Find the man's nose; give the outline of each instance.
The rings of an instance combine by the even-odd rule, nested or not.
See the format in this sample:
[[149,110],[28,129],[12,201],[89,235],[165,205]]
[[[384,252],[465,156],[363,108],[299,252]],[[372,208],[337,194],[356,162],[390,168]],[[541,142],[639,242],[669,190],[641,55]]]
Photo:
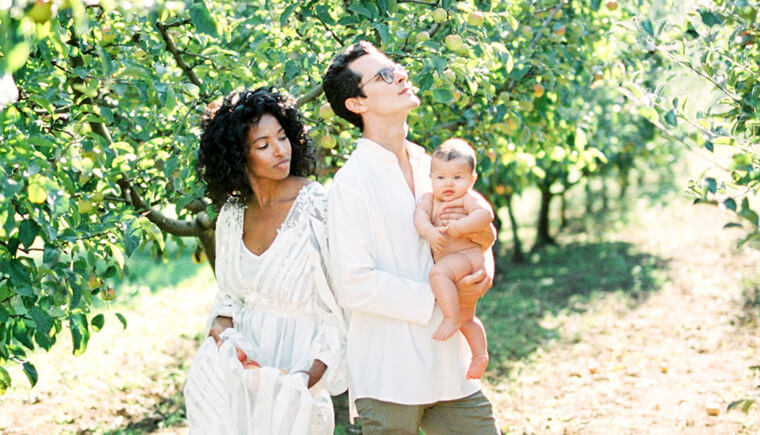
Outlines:
[[408,78],[408,73],[405,69],[396,67],[395,71],[395,75],[397,83],[404,83]]

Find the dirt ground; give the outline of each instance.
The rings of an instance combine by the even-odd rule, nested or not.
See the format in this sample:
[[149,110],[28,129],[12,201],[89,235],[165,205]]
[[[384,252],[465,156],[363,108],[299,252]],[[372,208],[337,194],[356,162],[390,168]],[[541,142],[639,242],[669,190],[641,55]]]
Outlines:
[[[510,434],[760,434],[760,406],[756,405],[747,413],[725,410],[730,401],[756,394],[759,381],[748,367],[760,364],[760,338],[756,307],[745,308],[746,279],[760,277],[760,252],[733,248],[736,234],[720,229],[726,217],[716,208],[690,206],[687,202],[664,209],[654,208],[642,213],[638,222],[625,226],[613,238],[635,244],[641,250],[665,259],[666,285],[638,300],[609,293],[583,309],[543,319],[542,327],[556,329],[560,338],[550,341],[497,382],[486,383],[485,389],[494,404],[500,426]],[[211,275],[204,273],[176,288],[139,298],[124,311],[130,324],[125,333],[113,315],[108,316],[104,330],[93,335],[86,354],[74,358],[66,342],[52,351],[34,356],[41,377],[37,387],[29,389],[19,371],[11,372],[16,386],[0,399],[0,434],[81,433],[187,433],[180,395],[185,374],[213,294]]]
[[562,338],[539,350],[513,374],[511,381],[487,386],[501,425],[508,434],[760,434],[760,408],[755,404],[747,415],[738,410],[725,411],[729,402],[756,394],[759,382],[748,367],[760,363],[760,337],[756,315],[758,308],[745,307],[746,280],[760,277],[760,252],[734,249],[734,241],[738,234],[719,229],[727,218],[718,208],[685,204],[681,206],[650,210],[638,223],[617,234],[618,240],[634,243],[642,250],[663,257],[667,262],[669,281],[664,287],[637,303],[611,294],[582,312],[545,320],[545,327],[557,328]]

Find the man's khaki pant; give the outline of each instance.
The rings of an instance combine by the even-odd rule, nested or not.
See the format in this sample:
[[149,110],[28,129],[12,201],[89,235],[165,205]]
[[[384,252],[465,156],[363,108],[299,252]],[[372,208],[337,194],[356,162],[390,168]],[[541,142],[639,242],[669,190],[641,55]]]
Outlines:
[[481,391],[461,399],[446,401],[442,401],[424,405],[404,405],[367,398],[356,399],[356,405],[362,429],[364,435],[398,435],[403,434],[418,435],[418,428],[422,428],[426,435],[458,434],[469,435],[496,435],[500,434],[494,418],[491,404]]

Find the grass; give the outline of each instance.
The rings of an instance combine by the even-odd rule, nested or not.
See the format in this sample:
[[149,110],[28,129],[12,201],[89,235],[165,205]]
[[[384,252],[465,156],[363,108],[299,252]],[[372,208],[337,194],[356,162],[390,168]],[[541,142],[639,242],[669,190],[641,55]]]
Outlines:
[[[163,259],[153,260],[148,247],[137,251],[129,259],[124,280],[115,286],[119,295],[115,304],[95,308],[108,314],[104,330],[93,334],[87,353],[76,358],[71,355],[70,339],[66,337],[49,353],[36,352],[32,357],[40,372],[40,383],[33,390],[26,387],[20,371],[14,373],[14,388],[4,397],[0,397],[0,433],[23,433],[21,421],[35,421],[34,432],[129,434],[152,433],[186,433],[186,418],[181,391],[189,364],[201,338],[201,332],[214,292],[213,276],[207,264],[193,264],[188,249],[169,242]],[[611,294],[632,308],[662,288],[667,279],[668,260],[630,243],[616,239],[612,234],[636,224],[643,210],[661,207],[673,193],[673,187],[652,183],[632,192],[627,206],[610,210],[605,214],[586,216],[576,211],[565,230],[558,236],[559,244],[529,255],[526,264],[512,264],[506,251],[500,253],[500,273],[493,288],[479,304],[478,313],[486,325],[492,362],[486,375],[488,385],[509,385],[516,366],[529,363],[537,351],[560,339],[572,341],[575,337],[562,337],[558,324],[563,316],[585,312]],[[532,216],[535,197],[528,191],[517,205],[524,240],[529,247],[532,230],[524,217]],[[357,434],[358,428],[347,424],[346,397],[341,396],[335,399],[337,419],[336,433]],[[747,294],[748,308],[755,309],[760,304],[755,285]],[[113,316],[114,311],[123,312],[130,323],[124,332]],[[578,189],[570,196],[571,204],[583,204],[583,189]],[[502,228],[502,237],[509,237],[509,228]],[[552,222],[558,222],[555,202]]]

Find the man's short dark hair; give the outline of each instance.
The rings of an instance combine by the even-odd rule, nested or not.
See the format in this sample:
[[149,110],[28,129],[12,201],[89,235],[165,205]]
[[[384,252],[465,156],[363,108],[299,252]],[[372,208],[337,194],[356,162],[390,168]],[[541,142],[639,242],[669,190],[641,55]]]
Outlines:
[[345,105],[345,101],[350,98],[366,96],[359,87],[361,76],[350,69],[349,64],[358,58],[367,54],[372,49],[376,49],[373,44],[367,41],[358,41],[347,48],[333,59],[323,78],[323,90],[333,110],[337,115],[363,130],[363,121],[361,116],[347,109]]

